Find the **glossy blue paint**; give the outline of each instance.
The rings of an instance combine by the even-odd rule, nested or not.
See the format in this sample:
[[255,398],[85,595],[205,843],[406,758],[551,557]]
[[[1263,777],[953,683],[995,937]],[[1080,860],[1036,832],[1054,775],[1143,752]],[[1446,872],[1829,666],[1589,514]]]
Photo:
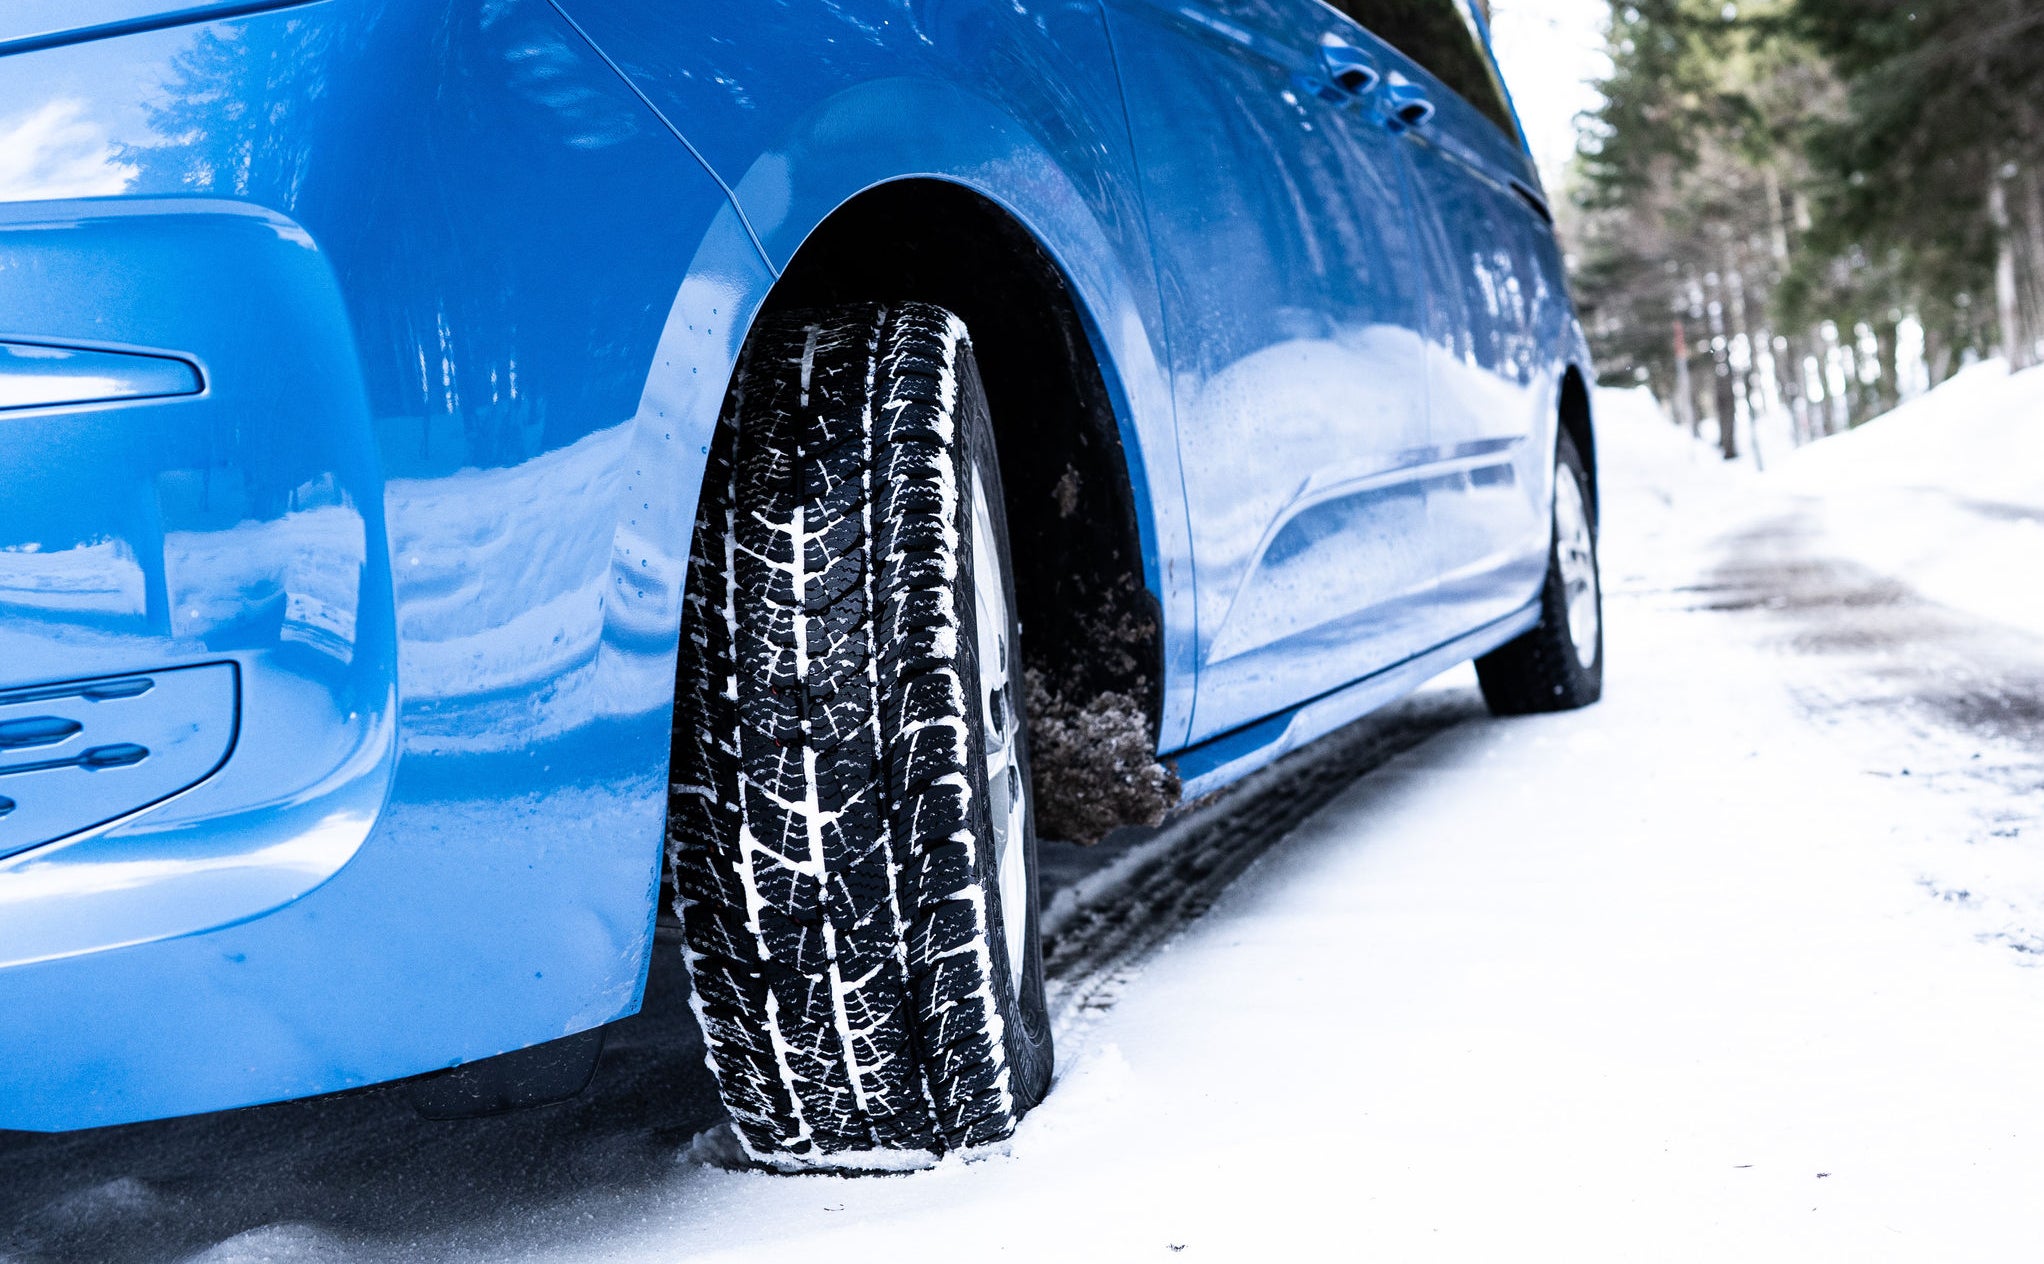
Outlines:
[[1488,653],[1537,625],[1540,612],[1536,601],[1509,615],[1320,696],[1306,700],[1229,733],[1219,735],[1180,753],[1176,760],[1188,801],[1214,792],[1337,729],[1406,696],[1445,671]]
[[1310,697],[1427,647],[1426,601],[1435,576],[1420,476],[1429,444],[1415,236],[1395,141],[1370,115],[1371,100],[1325,79],[1324,48],[1342,47],[1345,62],[1366,66],[1384,50],[1373,38],[1315,0],[1229,0],[1201,5],[1111,0],[1108,7],[1139,159],[1167,317],[1181,459],[1199,581],[1199,690],[1190,738],[1197,741],[1270,712],[1274,701]]
[[1430,306],[1426,354],[1433,436],[1448,451],[1486,454],[1429,480],[1426,497],[1440,577],[1433,608],[1451,629],[1481,625],[1504,616],[1534,597],[1545,574],[1549,538],[1553,444],[1563,363],[1554,356],[1572,318],[1550,227],[1514,188],[1514,182],[1535,188],[1538,178],[1524,147],[1408,58],[1399,57],[1390,73],[1414,97],[1434,107],[1425,123],[1401,131],[1422,215]]
[[[1165,617],[1161,738],[1199,794],[1520,630],[1544,516],[1560,377],[1582,354],[1549,236],[1508,184],[1532,176],[1522,152],[1365,30],[1312,0],[702,0],[452,0],[436,5],[29,0],[0,14],[0,212],[0,344],[68,349],[66,365],[0,347],[0,761],[0,1128],[77,1128],[324,1092],[449,1066],[599,1025],[635,1008],[652,939],[683,566],[704,459],[737,349],[783,267],[830,216],[875,186],[916,178],[968,186],[1011,214],[1062,269],[1117,413],[1151,589]],[[1386,117],[1394,89],[1433,92],[1434,116],[1417,128]],[[144,680],[149,692],[95,699],[90,682]]]

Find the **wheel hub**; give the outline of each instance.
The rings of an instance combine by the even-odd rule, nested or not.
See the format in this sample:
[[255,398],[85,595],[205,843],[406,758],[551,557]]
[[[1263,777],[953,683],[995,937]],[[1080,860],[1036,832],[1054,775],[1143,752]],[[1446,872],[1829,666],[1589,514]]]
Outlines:
[[1556,552],[1565,596],[1570,638],[1580,664],[1586,669],[1593,667],[1599,652],[1601,610],[1594,537],[1583,491],[1575,471],[1565,464],[1558,466],[1555,505]]

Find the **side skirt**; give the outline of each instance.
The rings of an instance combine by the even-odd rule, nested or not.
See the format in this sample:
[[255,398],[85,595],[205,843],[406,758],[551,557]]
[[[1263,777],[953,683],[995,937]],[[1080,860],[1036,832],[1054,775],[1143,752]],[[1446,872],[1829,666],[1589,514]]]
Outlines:
[[1183,801],[1190,802],[1219,789],[1330,732],[1407,695],[1446,670],[1486,654],[1536,626],[1541,618],[1538,597],[1519,611],[1433,649],[1272,716],[1217,736],[1171,756],[1183,784]]

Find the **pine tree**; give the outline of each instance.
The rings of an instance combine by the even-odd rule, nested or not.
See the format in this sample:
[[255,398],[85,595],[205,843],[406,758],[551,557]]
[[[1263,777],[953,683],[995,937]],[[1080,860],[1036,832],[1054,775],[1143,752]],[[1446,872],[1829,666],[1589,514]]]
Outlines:
[[1840,116],[1813,130],[1809,149],[1822,182],[1819,234],[1834,255],[1853,249],[1881,261],[1933,321],[1947,345],[1973,340],[1978,295],[1992,298],[1996,340],[2017,368],[2037,363],[2044,330],[2044,137],[2035,98],[2044,87],[2044,6],[2025,0],[1798,0],[1783,26],[1826,56],[1846,84],[1846,106]]
[[2017,0],[1614,0],[1609,38],[1613,70],[1581,148],[1571,232],[1587,318],[1607,378],[1649,381],[1693,426],[1715,416],[1729,455],[1735,415],[1786,408],[1799,438],[1829,432],[1891,408],[1901,395],[1903,330],[1921,327],[1923,366],[1934,383],[1968,354],[2004,350],[2019,367],[2036,361],[2044,333],[2044,134],[2036,101],[2044,83],[2044,4]]

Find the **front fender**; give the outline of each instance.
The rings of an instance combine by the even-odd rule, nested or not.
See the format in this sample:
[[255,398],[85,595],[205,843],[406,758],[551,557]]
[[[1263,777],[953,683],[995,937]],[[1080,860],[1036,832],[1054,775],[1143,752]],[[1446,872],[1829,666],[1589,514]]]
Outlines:
[[[193,366],[203,391],[0,412],[7,512],[0,513],[0,706],[34,700],[86,678],[202,670],[240,683],[240,740],[210,779],[123,822],[13,853],[0,875],[0,1128],[70,1129],[303,1096],[442,1068],[580,1031],[634,1010],[652,949],[680,601],[695,496],[743,321],[772,280],[724,191],[544,0],[424,6],[328,0],[7,54],[0,148],[23,159],[0,172],[0,341],[152,355]],[[71,770],[82,802],[124,774]]]

